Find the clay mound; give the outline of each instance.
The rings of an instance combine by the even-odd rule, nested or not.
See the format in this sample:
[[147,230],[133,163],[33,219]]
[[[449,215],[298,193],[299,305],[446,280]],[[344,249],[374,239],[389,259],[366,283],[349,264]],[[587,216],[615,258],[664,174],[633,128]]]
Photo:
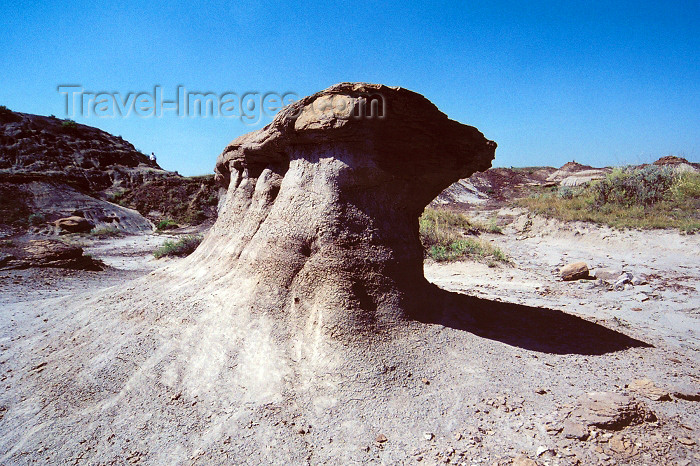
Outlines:
[[547,181],[559,183],[560,185],[572,187],[587,184],[594,180],[603,179],[611,172],[611,169],[605,168],[594,168],[590,166],[580,164],[572,161],[565,164],[559,169],[552,173],[547,179]]
[[679,157],[675,156],[666,156],[662,157],[653,163],[653,165],[663,167],[668,167],[676,173],[688,173],[686,172],[695,173],[700,172],[700,164],[690,162],[684,158]]
[[667,165],[690,164],[688,160],[684,158],[676,156],[664,156],[655,161],[652,165],[662,166]]

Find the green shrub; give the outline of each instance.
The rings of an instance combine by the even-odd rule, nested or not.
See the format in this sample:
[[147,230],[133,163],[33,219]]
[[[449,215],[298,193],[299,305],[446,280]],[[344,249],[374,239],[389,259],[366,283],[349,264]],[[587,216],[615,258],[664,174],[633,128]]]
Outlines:
[[700,173],[692,173],[688,172],[679,174],[674,181],[670,189],[673,196],[677,201],[686,201],[696,199],[700,199]]
[[157,230],[160,231],[178,228],[178,224],[171,219],[169,217],[158,222],[156,226]]
[[574,196],[574,192],[572,188],[567,186],[561,186],[558,192],[558,196],[562,199],[572,199]]
[[77,124],[74,120],[70,119],[67,119],[63,121],[62,120],[61,127],[64,132],[73,132],[77,130]]
[[202,240],[202,237],[198,235],[187,235],[176,241],[166,240],[162,246],[155,250],[153,254],[156,259],[167,256],[186,256],[190,254],[198,247]]
[[591,185],[596,206],[600,207],[606,204],[616,204],[628,206],[639,205],[648,206],[660,202],[665,198],[674,182],[674,174],[671,169],[664,167],[649,166],[639,170],[617,169],[606,178]]
[[473,229],[468,217],[463,214],[441,209],[426,208],[419,220],[419,228],[420,234],[424,247],[429,248],[434,245],[441,245],[448,244],[462,237],[464,231],[472,231]]
[[121,204],[122,201],[128,190],[123,189],[112,193],[109,197],[109,201],[116,204]]
[[484,231],[490,233],[502,234],[503,232],[502,228],[499,226],[497,220],[493,217],[489,222],[489,223],[484,225],[482,231]]
[[458,259],[467,256],[483,259],[489,259],[504,262],[508,262],[508,258],[502,250],[488,243],[478,239],[472,238],[465,238],[456,240],[447,244],[433,245],[428,249],[428,255],[437,261],[449,261]]

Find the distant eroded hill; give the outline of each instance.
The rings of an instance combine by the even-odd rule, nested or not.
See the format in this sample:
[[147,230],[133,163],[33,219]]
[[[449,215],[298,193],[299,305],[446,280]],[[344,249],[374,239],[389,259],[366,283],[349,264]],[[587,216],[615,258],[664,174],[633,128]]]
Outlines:
[[74,214],[85,217],[94,228],[107,227],[127,232],[151,231],[154,226],[137,212],[109,202],[115,194],[157,179],[179,177],[176,173],[163,170],[126,140],[97,129],[68,120],[15,112],[0,106],[0,233],[13,234],[28,230],[52,232],[51,222]]

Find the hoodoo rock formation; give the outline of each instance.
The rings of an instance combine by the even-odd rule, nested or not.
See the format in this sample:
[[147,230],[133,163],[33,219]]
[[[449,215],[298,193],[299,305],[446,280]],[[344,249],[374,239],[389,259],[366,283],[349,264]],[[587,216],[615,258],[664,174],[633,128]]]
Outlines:
[[217,178],[228,194],[215,226],[191,261],[198,264],[209,263],[237,272],[237,281],[254,282],[249,299],[252,308],[306,315],[316,311],[324,314],[324,328],[334,334],[380,329],[419,309],[426,283],[423,277],[423,254],[418,231],[418,219],[425,206],[451,183],[489,168],[497,145],[476,129],[449,119],[424,97],[406,89],[359,83],[341,83],[284,108],[267,127],[232,141],[215,163]]
[[[408,90],[367,84],[340,84],[284,108],[269,126],[231,142],[217,161],[216,176],[227,191],[217,221],[195,253],[127,284],[89,293],[15,303],[2,328],[3,389],[0,394],[0,463],[179,464],[413,464],[417,446],[446,449],[456,429],[480,426],[476,407],[495,392],[523,395],[521,406],[553,407],[531,388],[547,377],[551,386],[569,386],[568,375],[550,374],[530,352],[549,353],[552,368],[567,353],[588,365],[591,356],[641,344],[627,337],[563,312],[479,299],[441,290],[424,279],[417,220],[424,206],[453,181],[489,167],[496,145],[474,128],[450,120],[426,99]],[[541,440],[524,435],[510,445],[514,451],[536,448]],[[32,332],[14,329],[21,318]]]

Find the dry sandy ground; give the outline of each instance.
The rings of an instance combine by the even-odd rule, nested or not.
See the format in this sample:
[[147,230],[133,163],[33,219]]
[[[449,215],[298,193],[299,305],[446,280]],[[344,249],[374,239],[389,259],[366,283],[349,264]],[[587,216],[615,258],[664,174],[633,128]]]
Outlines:
[[[456,305],[427,322],[409,322],[388,341],[374,340],[362,348],[336,346],[322,340],[304,339],[305,348],[268,346],[279,331],[263,317],[250,318],[226,307],[212,290],[191,290],[178,279],[176,260],[165,271],[148,255],[163,237],[137,236],[99,242],[86,250],[112,266],[107,272],[22,271],[0,272],[0,463],[143,464],[545,464],[700,464],[700,404],[672,394],[696,395],[700,390],[700,237],[667,232],[618,232],[586,225],[564,225],[502,209],[498,215],[510,223],[503,235],[488,235],[514,259],[514,265],[493,267],[473,262],[425,265],[426,277],[445,290],[472,295],[472,299],[446,294]],[[627,384],[646,377],[671,396],[660,402],[636,395],[659,419],[616,432],[596,431],[586,441],[564,438],[561,425],[581,394],[599,391],[628,392]],[[581,259],[593,267],[616,267],[647,278],[648,284],[615,291],[593,281],[561,283],[554,272],[557,267]]]

